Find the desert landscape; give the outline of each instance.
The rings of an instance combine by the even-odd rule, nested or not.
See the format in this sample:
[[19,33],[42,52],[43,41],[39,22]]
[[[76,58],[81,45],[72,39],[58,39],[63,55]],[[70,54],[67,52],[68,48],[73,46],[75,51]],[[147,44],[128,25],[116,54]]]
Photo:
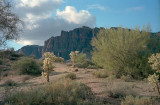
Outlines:
[[160,0],[122,0],[124,1],[116,0],[0,0],[0,105],[160,105],[160,23]]

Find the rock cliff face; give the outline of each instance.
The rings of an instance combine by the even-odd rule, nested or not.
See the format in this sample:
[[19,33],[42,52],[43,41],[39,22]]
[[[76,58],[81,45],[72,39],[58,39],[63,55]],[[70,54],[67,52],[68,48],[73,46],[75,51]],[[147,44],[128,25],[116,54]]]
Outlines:
[[69,53],[72,51],[79,51],[87,54],[88,56],[91,50],[92,50],[92,46],[90,44],[91,39],[92,41],[92,37],[96,36],[98,32],[101,29],[97,28],[92,29],[88,27],[83,27],[81,28],[77,28],[68,32],[64,31],[61,32],[61,36],[53,37],[52,37],[49,39],[45,41],[43,49],[42,53],[43,52],[52,52],[57,56],[63,57],[65,59],[69,59]]
[[[71,51],[79,51],[85,53],[89,56],[90,54],[91,49],[92,51],[92,45],[91,47],[90,43],[93,37],[95,37],[101,28],[94,28],[92,29],[88,27],[82,26],[84,27],[78,28],[77,28],[68,32],[69,31],[61,31],[61,35],[60,36],[52,37],[45,41],[43,47],[41,46],[35,45],[25,46],[18,50],[18,52],[23,53],[27,56],[33,55],[37,58],[41,58],[43,53],[46,52],[52,52],[57,56],[65,58],[63,59],[68,59],[70,58],[69,55]],[[160,32],[156,33],[152,33],[151,38],[153,38],[149,44],[148,47],[152,52],[156,52],[158,50],[160,53],[160,47],[155,46],[155,45],[159,45],[160,36]],[[119,27],[111,27],[111,29],[116,29]],[[154,40],[155,39],[157,40]]]
[[33,45],[28,45],[26,46],[25,46],[18,50],[19,53],[22,53],[26,56],[31,56],[32,55],[36,57],[34,58],[41,58],[42,54],[42,50],[43,46]]
[[79,51],[87,54],[88,56],[91,50],[92,50],[92,46],[90,44],[91,39],[92,41],[92,37],[96,36],[100,29],[98,28],[91,29],[91,28],[83,26],[84,27],[78,28],[77,28],[68,32],[69,31],[61,31],[61,35],[60,36],[52,37],[45,41],[44,44],[43,49],[42,46],[33,45],[29,46],[25,46],[21,48],[21,49],[17,51],[23,53],[27,56],[33,55],[37,58],[40,58],[44,52],[53,52],[56,56],[63,57],[65,59],[69,59],[69,53],[72,51]]

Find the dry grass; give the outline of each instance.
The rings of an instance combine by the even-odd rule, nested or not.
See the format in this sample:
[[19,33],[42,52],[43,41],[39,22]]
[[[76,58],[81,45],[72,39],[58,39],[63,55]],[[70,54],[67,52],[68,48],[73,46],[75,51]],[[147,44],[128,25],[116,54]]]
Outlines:
[[[101,101],[109,102],[114,105],[120,105],[120,100],[119,98],[115,98],[109,97],[109,94],[114,94],[111,96],[116,97],[124,97],[130,95],[135,95],[135,93],[139,96],[157,96],[156,92],[151,88],[154,86],[150,85],[144,81],[139,81],[125,82],[125,81],[120,79],[116,79],[115,76],[110,76],[106,78],[95,78],[91,73],[98,70],[92,69],[86,69],[78,68],[78,70],[79,71],[75,72],[75,68],[70,67],[65,64],[60,64],[58,63],[55,65],[56,67],[52,73],[51,71],[50,77],[50,81],[54,83],[55,82],[59,80],[60,78],[65,77],[66,74],[71,73],[72,73],[76,74],[76,79],[73,81],[77,81],[85,84],[89,87],[91,88],[95,97],[101,99]],[[40,76],[31,77],[30,79],[25,80],[25,76],[24,75],[18,76],[20,75],[14,75],[10,76],[10,75],[1,79],[0,84],[1,86],[6,80],[11,79],[15,81],[17,83],[22,85],[20,85],[16,86],[17,89],[15,90],[28,90],[30,87],[34,87],[41,86],[46,83],[46,79]],[[4,99],[2,97],[4,93],[3,89],[0,89],[0,100]],[[25,81],[24,85],[23,82],[23,81]],[[110,91],[111,93],[108,92]],[[126,90],[128,91],[125,91]]]
[[126,98],[121,102],[121,105],[158,105],[155,101],[155,100],[150,97],[137,97],[139,96],[135,97],[130,95],[128,96],[124,97]]

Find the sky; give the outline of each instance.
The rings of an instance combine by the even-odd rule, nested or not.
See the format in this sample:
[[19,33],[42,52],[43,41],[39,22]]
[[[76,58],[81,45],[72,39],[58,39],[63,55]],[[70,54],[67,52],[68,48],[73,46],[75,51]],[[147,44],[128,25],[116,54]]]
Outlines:
[[141,27],[145,25],[150,24],[152,29],[152,32],[160,32],[160,0],[13,0],[12,3],[14,4],[12,10],[14,13],[18,15],[20,19],[24,22],[24,28],[22,33],[20,33],[20,37],[18,41],[9,41],[8,43],[8,47],[14,47],[15,49],[16,50],[26,45],[44,45],[44,41],[48,39],[53,36],[59,36],[62,30],[67,31],[72,30],[75,28],[81,27],[83,26],[87,26],[91,28],[98,27],[104,27],[106,28],[123,26],[125,28],[134,28],[135,26],[139,26]]

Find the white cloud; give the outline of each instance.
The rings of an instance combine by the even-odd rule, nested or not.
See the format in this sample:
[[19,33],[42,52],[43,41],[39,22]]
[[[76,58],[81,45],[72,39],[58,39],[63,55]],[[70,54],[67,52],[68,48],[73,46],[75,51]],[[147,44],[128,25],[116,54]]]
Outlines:
[[[14,11],[24,22],[25,24],[25,28],[23,32],[20,36],[20,41],[16,42],[23,45],[29,45],[33,44],[40,45],[44,45],[44,41],[53,36],[59,36],[62,30],[68,31],[78,27],[85,26],[94,27],[95,25],[95,18],[92,14],[85,10],[77,11],[75,7],[67,6],[64,11],[56,10],[63,2],[62,0],[17,0],[17,5]],[[56,13],[56,16],[54,17],[53,13]],[[32,3],[34,4],[29,4]]]
[[30,45],[34,44],[30,41],[26,40],[21,40],[23,41],[16,41],[16,43],[23,45]]
[[[43,3],[48,2],[48,0],[16,0],[20,3],[16,6],[19,7],[29,7],[33,8],[34,7],[39,6]],[[63,1],[61,0],[51,0],[54,2],[61,3]]]
[[66,6],[65,10],[63,11],[57,10],[56,16],[58,16],[56,18],[65,20],[70,23],[78,24],[82,24],[86,23],[90,21],[95,21],[95,17],[88,12],[89,11],[83,10],[79,11],[79,12],[76,10],[77,9],[71,6]]
[[25,18],[23,18],[23,20],[26,24],[26,28],[30,30],[32,30],[39,27],[39,25],[37,24],[37,20],[38,21],[50,18],[52,14],[51,13],[45,14],[43,14],[40,16],[28,13],[27,13]]
[[142,6],[135,6],[137,7],[132,7],[125,9],[129,12],[136,11],[140,11],[144,10],[144,7]]
[[106,10],[106,7],[103,6],[98,4],[94,4],[92,5],[88,5],[88,8],[86,9],[95,9]]

